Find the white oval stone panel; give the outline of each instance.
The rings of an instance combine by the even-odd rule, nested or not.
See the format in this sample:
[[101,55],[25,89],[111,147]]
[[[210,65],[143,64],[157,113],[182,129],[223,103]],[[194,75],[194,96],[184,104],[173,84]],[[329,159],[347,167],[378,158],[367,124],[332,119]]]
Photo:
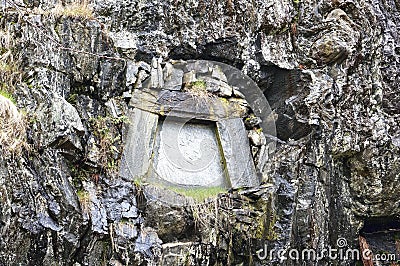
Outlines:
[[154,169],[158,177],[173,184],[185,186],[198,186],[207,187],[222,186],[227,187],[227,178],[225,174],[223,161],[217,139],[216,128],[215,123],[194,123],[181,120],[166,119],[164,122],[160,122],[157,140],[158,140],[158,148],[153,163]]

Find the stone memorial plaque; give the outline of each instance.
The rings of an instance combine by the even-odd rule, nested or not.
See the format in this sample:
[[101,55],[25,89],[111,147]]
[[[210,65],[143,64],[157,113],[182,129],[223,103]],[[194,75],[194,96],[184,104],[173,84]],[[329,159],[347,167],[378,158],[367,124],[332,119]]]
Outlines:
[[157,140],[158,138],[158,149],[155,155],[154,162],[154,171],[158,177],[170,183],[178,185],[197,187],[195,186],[208,187],[220,186],[227,187],[226,177],[224,171],[223,161],[220,148],[217,141],[216,126],[214,123],[194,123],[190,122],[186,123],[183,121],[171,119],[160,122]]

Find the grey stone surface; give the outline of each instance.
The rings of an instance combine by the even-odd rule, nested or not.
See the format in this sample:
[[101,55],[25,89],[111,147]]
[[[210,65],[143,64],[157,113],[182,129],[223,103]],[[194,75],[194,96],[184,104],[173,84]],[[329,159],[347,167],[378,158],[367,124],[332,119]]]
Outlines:
[[137,40],[136,35],[135,35],[128,31],[122,30],[123,31],[114,32],[110,34],[110,36],[114,43],[115,47],[117,47],[121,50],[128,56],[132,56],[137,48]]
[[154,148],[155,136],[158,120],[158,115],[143,111],[139,109],[133,109],[128,114],[130,123],[128,133],[128,137],[125,146],[121,162],[120,175],[125,178],[131,180],[144,177],[149,170],[150,164],[150,159]]
[[170,77],[174,69],[174,65],[173,67],[172,63],[168,62],[166,62],[164,67],[163,70],[163,74],[164,78]]
[[183,77],[184,73],[183,70],[174,68],[171,63],[166,63],[165,67],[164,68],[164,85],[165,89],[178,91],[181,90],[183,82]]
[[[108,225],[107,214],[106,210],[101,199],[97,194],[97,190],[95,186],[92,182],[84,182],[83,187],[87,194],[86,199],[80,199],[80,205],[84,212],[89,212],[87,219],[90,219],[92,223],[91,228],[94,232],[102,234],[106,233],[108,229]],[[109,218],[115,218],[112,214]]]
[[37,118],[44,133],[38,136],[38,144],[41,146],[47,146],[62,147],[66,149],[82,149],[82,148],[79,136],[84,134],[84,128],[77,110],[63,98],[53,95],[52,101],[47,104],[42,104],[38,110]]
[[183,84],[189,84],[196,81],[197,80],[196,76],[196,72],[195,70],[191,70],[191,71],[184,73],[183,78]]
[[233,94],[235,97],[245,99],[245,98],[244,94],[239,91],[237,87],[235,88],[234,86],[233,90]]
[[212,69],[212,67],[210,63],[204,60],[194,60],[186,64],[184,68],[185,72],[189,72],[193,71],[197,73],[198,74],[204,74],[211,73]]
[[134,62],[131,60],[130,59],[127,63],[125,79],[126,79],[126,86],[128,87],[135,84],[137,80],[137,76],[139,69],[138,65]]
[[214,93],[219,93],[217,94],[223,97],[229,97],[232,95],[233,91],[232,87],[227,84],[226,82],[213,78],[205,76],[204,76],[200,78],[206,82],[207,90]]
[[[149,85],[151,85],[147,88],[159,88],[159,82],[158,71],[156,67],[155,68],[153,63],[152,66],[150,74],[150,80]],[[157,67],[157,62],[156,65]]]
[[258,125],[262,122],[261,118],[260,118],[256,116],[251,116],[247,118],[246,118],[244,122],[246,126],[250,129]]
[[150,76],[149,75],[146,70],[142,69],[138,72],[137,80],[134,87],[137,88],[150,88],[150,83],[151,79],[146,79]]
[[251,153],[250,154],[249,142],[245,128],[242,119],[239,118],[235,119],[231,119],[221,120],[217,122],[218,134],[223,151],[227,171],[231,184],[232,188],[254,187],[259,185],[260,182],[257,176]]
[[170,183],[188,187],[192,186],[211,187],[221,186],[226,187],[226,179],[223,167],[221,153],[216,137],[215,124],[185,123],[188,122],[184,120],[166,119],[160,126],[158,137],[158,149],[154,158],[154,174]]
[[158,84],[158,88],[164,88],[165,85],[164,84],[163,70],[161,65],[162,59],[163,58],[158,58],[157,61],[157,74]]
[[228,81],[224,73],[220,67],[216,65],[212,68],[211,75],[212,77],[224,82],[227,83]]
[[164,87],[164,83],[163,70],[161,64],[161,58],[157,58],[159,59],[153,57],[151,63],[150,73],[150,77],[146,80],[143,83],[142,87],[148,89],[153,88],[157,88],[159,89]]
[[132,95],[130,91],[124,91],[122,95],[123,98],[127,99],[131,99]]
[[161,250],[161,245],[162,241],[158,238],[158,236],[156,232],[153,228],[148,228],[146,227],[141,230],[137,239],[136,240],[135,250],[133,251],[140,252],[146,254],[147,257],[154,258],[155,255],[159,255],[159,254]]
[[[263,173],[264,167],[268,159],[268,146],[266,145],[262,145],[259,149],[255,157],[255,165],[257,173]],[[254,159],[254,156],[253,157]]]

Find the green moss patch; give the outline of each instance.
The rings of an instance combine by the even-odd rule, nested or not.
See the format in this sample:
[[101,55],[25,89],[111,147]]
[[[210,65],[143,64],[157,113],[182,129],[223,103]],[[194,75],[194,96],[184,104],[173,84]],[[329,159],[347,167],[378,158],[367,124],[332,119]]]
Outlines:
[[173,187],[169,187],[167,188],[175,192],[184,196],[192,198],[196,201],[198,202],[202,202],[206,200],[207,198],[211,198],[216,196],[220,193],[226,193],[226,189],[222,187],[199,187],[191,188]]
[[0,95],[8,99],[14,104],[16,104],[16,102],[12,95],[12,94],[9,93],[3,90],[0,90]]

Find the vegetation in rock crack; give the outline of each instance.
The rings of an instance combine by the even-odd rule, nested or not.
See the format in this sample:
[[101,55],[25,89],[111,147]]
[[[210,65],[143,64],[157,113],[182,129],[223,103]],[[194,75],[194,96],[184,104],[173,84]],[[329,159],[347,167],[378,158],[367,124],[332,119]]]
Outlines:
[[82,184],[82,180],[83,181],[95,180],[95,178],[98,174],[98,172],[93,168],[88,168],[82,167],[79,163],[75,163],[69,162],[68,167],[70,171],[71,176],[73,179],[73,183],[75,188],[81,189],[83,188]]
[[47,10],[36,9],[35,8],[34,13],[47,15],[62,16],[74,18],[87,19],[92,19],[94,18],[93,11],[88,2],[88,1],[84,0],[82,1],[75,1],[71,3],[63,5],[64,4],[57,4],[54,8]]
[[90,194],[89,192],[82,190],[80,190],[76,193],[82,210],[83,211],[86,213],[88,213],[90,210],[90,202],[91,204]]
[[52,13],[64,16],[71,17],[87,19],[91,19],[93,18],[93,14],[92,10],[85,1],[83,2],[76,2],[65,6],[57,5]]
[[16,84],[20,83],[22,79],[22,72],[20,68],[21,61],[18,55],[14,53],[12,48],[14,39],[11,36],[9,29],[0,31],[0,110],[0,148],[4,153],[19,154],[23,148],[27,148],[26,137],[26,123],[24,115],[15,107],[16,101],[12,95],[15,90]]
[[133,181],[133,183],[137,189],[141,189],[142,185],[144,184],[144,182],[142,178],[135,178]]
[[192,205],[190,207],[193,217],[198,228],[202,227],[206,229],[212,229],[210,228],[220,229],[224,229],[227,224],[225,224],[229,219],[230,213],[221,210],[224,208],[220,208],[222,204],[228,208],[232,208],[232,202],[229,200],[223,200],[217,197],[217,198],[211,200],[203,203]]
[[[8,97],[14,90],[14,85],[21,79],[21,75],[19,71],[18,72],[18,67],[12,62],[8,62],[8,60],[2,60],[0,59],[0,89],[3,93],[7,93]],[[2,58],[6,57],[8,53],[5,53],[1,58]]]
[[24,116],[19,112],[17,108],[12,101],[12,100],[4,96],[5,94],[3,91],[0,95],[0,147],[3,152],[8,153],[12,153],[19,154],[25,146],[27,148],[26,139],[26,122]]
[[[330,259],[323,248],[339,246],[339,238],[346,241],[342,247],[350,252],[370,250],[372,256],[400,253],[400,79],[400,8],[399,1],[306,1],[302,0],[246,1],[56,0],[6,0],[1,2],[0,23],[0,265],[331,265],[399,265],[398,261],[365,262],[351,257]],[[221,151],[223,170],[229,173],[229,178],[247,179],[249,172],[254,172],[255,186],[236,185],[224,193],[225,188],[184,188],[152,177],[152,166],[165,158],[156,155],[168,140],[159,134],[165,116],[188,118],[193,112],[198,120],[211,120]],[[280,261],[279,255],[264,259],[257,255],[262,248],[268,256],[271,250],[315,251],[320,261],[313,259]],[[139,156],[131,156],[119,167],[125,138],[127,150],[136,147]],[[127,114],[141,134],[132,134],[125,124]],[[237,167],[236,156],[255,162]],[[130,166],[137,166],[137,171],[121,175]],[[136,102],[143,91],[149,96]],[[251,155],[244,157],[240,152],[249,150]],[[194,127],[188,132],[199,138]],[[182,144],[192,147],[188,137]],[[225,145],[234,135],[238,135],[231,144]],[[228,172],[228,163],[237,169]],[[136,105],[142,111],[131,113]]]
[[2,95],[13,100],[10,96],[15,90],[16,84],[20,83],[22,79],[22,73],[20,65],[21,64],[21,60],[18,55],[14,54],[11,48],[12,44],[12,39],[10,35],[9,31],[0,31],[0,90],[2,91]]
[[98,142],[97,142],[100,152],[100,165],[102,169],[113,172],[117,170],[118,166],[117,160],[120,152],[117,147],[121,144],[121,136],[112,131],[113,128],[117,128],[128,122],[128,118],[125,116],[117,117],[117,118],[106,116],[107,117],[99,116],[98,117],[89,119],[89,123]]
[[185,86],[184,90],[195,96],[202,97],[207,97],[212,95],[207,91],[207,85],[205,81],[201,80],[197,80],[190,83]]

